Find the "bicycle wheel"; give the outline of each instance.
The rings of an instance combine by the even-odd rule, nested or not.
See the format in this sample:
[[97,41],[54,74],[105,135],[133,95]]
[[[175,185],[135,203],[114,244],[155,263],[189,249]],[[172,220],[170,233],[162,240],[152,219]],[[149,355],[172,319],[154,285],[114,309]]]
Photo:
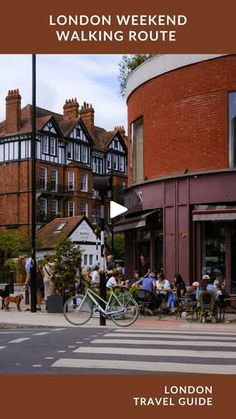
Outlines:
[[65,303],[63,309],[64,316],[66,320],[70,323],[74,325],[82,325],[89,321],[92,315],[92,309],[91,305],[87,299],[86,298],[85,300],[83,295],[75,295],[77,296],[70,297]]
[[122,295],[117,297],[118,302],[114,298],[111,304],[110,308],[111,312],[116,310],[117,312],[110,315],[111,318],[114,323],[119,326],[124,327],[130,326],[131,324],[135,322],[137,318],[139,313],[139,309],[138,305],[135,300],[131,297],[126,295]]

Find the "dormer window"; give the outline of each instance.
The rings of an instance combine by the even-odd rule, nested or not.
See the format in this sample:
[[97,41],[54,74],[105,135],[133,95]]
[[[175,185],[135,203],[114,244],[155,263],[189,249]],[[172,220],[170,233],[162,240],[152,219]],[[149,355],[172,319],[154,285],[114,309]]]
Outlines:
[[56,138],[51,136],[49,137],[44,135],[42,138],[42,153],[44,154],[48,154],[54,156],[56,156],[57,152],[56,147]]
[[117,139],[114,139],[114,149],[118,150],[119,143]]
[[61,223],[60,223],[55,230],[55,232],[61,232],[67,223],[65,222]]

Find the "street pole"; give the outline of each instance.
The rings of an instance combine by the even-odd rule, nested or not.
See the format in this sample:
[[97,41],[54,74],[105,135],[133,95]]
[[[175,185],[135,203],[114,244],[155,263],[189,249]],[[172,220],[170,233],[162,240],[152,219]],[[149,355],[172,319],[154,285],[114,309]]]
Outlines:
[[[114,162],[113,149],[111,149],[111,183],[110,181],[111,189],[111,199],[113,202],[113,166]],[[113,217],[111,220],[111,248],[112,254],[114,257],[114,232]]]
[[[100,297],[106,300],[106,285],[105,264],[105,243],[104,238],[105,220],[105,216],[104,211],[105,213],[104,202],[104,193],[102,193],[101,196],[101,247],[101,262],[100,269],[101,267],[100,274],[100,286],[99,284]],[[106,325],[106,318],[102,316],[101,312],[100,314],[100,325]],[[104,309],[106,305],[102,302],[101,301],[101,305]]]
[[31,216],[31,245],[32,251],[31,264],[30,281],[31,303],[31,312],[36,312],[36,258],[36,55],[32,53],[32,121],[31,119],[32,125],[31,150],[31,179],[32,185]]

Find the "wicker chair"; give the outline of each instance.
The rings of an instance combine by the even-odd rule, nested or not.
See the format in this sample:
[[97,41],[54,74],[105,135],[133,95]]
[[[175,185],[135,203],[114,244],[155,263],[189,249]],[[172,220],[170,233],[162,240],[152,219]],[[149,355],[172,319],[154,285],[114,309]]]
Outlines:
[[207,317],[213,322],[216,322],[217,318],[217,311],[215,301],[215,296],[213,292],[205,290],[201,292],[199,300],[199,318],[200,322],[205,322]]

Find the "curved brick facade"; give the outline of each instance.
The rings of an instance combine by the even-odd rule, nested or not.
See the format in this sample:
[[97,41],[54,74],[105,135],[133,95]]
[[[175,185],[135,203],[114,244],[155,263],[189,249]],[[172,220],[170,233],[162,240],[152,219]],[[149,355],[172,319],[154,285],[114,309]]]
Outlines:
[[[148,180],[172,174],[179,174],[200,171],[227,169],[229,165],[228,160],[228,117],[227,108],[229,91],[236,90],[236,55],[228,55],[192,64],[169,71],[141,84],[131,92],[128,98],[128,118],[129,128],[133,121],[142,116],[144,123],[144,178]],[[158,66],[158,56],[152,63]],[[145,71],[145,64],[137,71]],[[129,184],[131,184],[131,178],[129,172]],[[135,72],[133,77],[138,76]]]

